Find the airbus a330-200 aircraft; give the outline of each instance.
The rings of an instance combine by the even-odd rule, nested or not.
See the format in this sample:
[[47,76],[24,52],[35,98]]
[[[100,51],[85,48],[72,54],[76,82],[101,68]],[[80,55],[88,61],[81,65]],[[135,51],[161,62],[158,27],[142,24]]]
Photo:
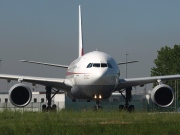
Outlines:
[[79,6],[79,57],[75,60],[68,66],[66,65],[62,65],[22,60],[20,61],[25,62],[39,64],[58,67],[67,68],[66,78],[48,78],[40,77],[24,76],[16,75],[0,74],[0,78],[8,80],[8,81],[17,79],[18,83],[11,87],[9,91],[9,96],[10,102],[14,105],[18,107],[23,107],[29,104],[31,100],[32,96],[32,90],[22,82],[29,82],[36,86],[36,84],[45,86],[46,91],[47,103],[44,107],[46,109],[51,109],[53,105],[51,105],[51,101],[54,95],[51,97],[52,89],[56,89],[55,95],[59,90],[65,91],[70,98],[74,101],[77,99],[84,99],[88,101],[92,100],[96,100],[96,109],[102,108],[99,101],[103,99],[109,98],[114,91],[118,91],[121,93],[125,90],[125,105],[121,105],[118,107],[127,109],[130,111],[134,109],[134,105],[129,105],[130,100],[132,95],[131,96],[132,87],[135,86],[142,85],[155,82],[159,84],[155,87],[154,87],[151,93],[151,98],[152,102],[161,107],[167,107],[173,103],[174,99],[174,93],[173,89],[169,86],[163,83],[164,81],[171,80],[179,79],[180,75],[157,76],[153,77],[131,78],[124,79],[120,79],[120,70],[118,65],[125,63],[117,63],[110,55],[103,52],[95,51],[84,54],[82,38],[81,10],[81,6]]

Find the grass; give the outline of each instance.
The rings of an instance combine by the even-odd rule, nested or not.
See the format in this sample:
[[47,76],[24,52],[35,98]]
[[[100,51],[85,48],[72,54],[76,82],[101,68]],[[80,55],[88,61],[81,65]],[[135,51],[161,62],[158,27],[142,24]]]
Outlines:
[[157,113],[136,112],[130,113],[124,112],[120,112],[116,110],[112,111],[93,111],[89,110],[87,111],[83,111],[65,110],[57,112],[21,112],[17,111],[13,112],[8,110],[0,112],[0,134],[7,135],[17,135],[21,134],[21,135],[25,134],[34,135],[61,135],[59,134],[66,135],[94,135],[99,134],[110,135],[114,134],[115,135],[123,134],[128,135],[144,135],[148,134],[159,135],[176,135],[180,134],[180,113]]

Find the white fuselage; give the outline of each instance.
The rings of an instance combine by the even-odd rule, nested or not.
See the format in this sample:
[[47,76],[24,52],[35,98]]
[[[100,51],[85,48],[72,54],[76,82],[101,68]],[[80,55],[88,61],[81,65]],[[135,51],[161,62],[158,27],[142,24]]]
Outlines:
[[94,51],[86,54],[80,57],[71,63],[67,70],[66,79],[69,79],[72,86],[71,93],[72,94],[74,98],[87,99],[99,98],[99,99],[103,98],[108,98],[114,90],[115,87],[119,82],[120,71],[118,66],[114,59],[109,55],[103,52]]

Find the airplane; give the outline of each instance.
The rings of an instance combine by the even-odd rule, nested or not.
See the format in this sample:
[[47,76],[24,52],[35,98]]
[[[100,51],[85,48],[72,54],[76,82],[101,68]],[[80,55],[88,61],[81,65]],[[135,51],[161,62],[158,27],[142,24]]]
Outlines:
[[[180,75],[155,76],[151,77],[134,78],[130,78],[120,79],[120,70],[119,65],[137,62],[138,61],[133,61],[117,63],[110,55],[104,52],[97,51],[93,51],[85,54],[84,52],[83,43],[81,11],[81,7],[79,4],[79,57],[73,61],[70,65],[63,65],[48,63],[38,62],[34,61],[20,60],[24,62],[45,65],[63,68],[67,68],[66,77],[64,78],[50,78],[29,76],[15,75],[4,74],[0,74],[0,79],[5,79],[9,82],[12,80],[16,80],[19,82],[12,86],[9,91],[9,98],[11,103],[15,106],[19,107],[23,107],[29,104],[31,100],[32,96],[32,92],[30,88],[22,82],[32,83],[32,85],[36,85],[36,84],[44,86],[46,91],[47,105],[43,105],[43,109],[49,110],[57,106],[51,105],[51,101],[55,94],[62,90],[67,93],[67,96],[71,98],[73,102],[77,99],[84,99],[88,101],[92,100],[96,101],[95,109],[101,109],[100,101],[103,99],[107,99],[111,96],[113,92],[118,91],[121,93],[125,100],[125,105],[119,105],[119,109],[125,108],[129,111],[134,110],[134,105],[129,105],[132,95],[132,87],[145,85],[145,84],[157,82],[158,84],[152,90],[151,94],[151,98],[152,102],[161,107],[168,107],[173,103],[174,99],[174,92],[172,88],[164,83],[165,81],[170,80],[180,79]],[[56,91],[52,97],[52,90]],[[122,91],[125,91],[125,96],[123,95]]]

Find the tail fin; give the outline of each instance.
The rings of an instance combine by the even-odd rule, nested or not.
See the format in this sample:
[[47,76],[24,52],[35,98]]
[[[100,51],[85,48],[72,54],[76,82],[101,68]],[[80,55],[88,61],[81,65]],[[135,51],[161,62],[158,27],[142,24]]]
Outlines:
[[84,56],[83,42],[82,29],[82,25],[81,12],[81,5],[79,5],[79,56],[80,58],[83,54]]

